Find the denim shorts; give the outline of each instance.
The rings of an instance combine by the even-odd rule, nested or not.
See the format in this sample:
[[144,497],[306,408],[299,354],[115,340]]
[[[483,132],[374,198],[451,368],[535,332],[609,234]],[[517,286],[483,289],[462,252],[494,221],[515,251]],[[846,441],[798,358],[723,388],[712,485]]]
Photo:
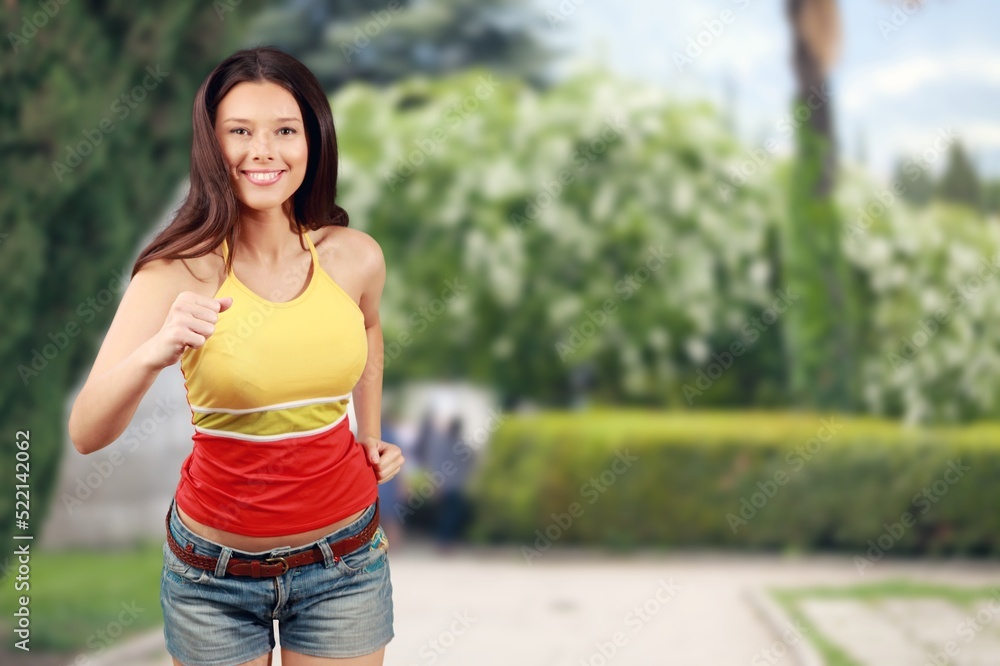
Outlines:
[[[357,520],[308,545],[294,548],[284,547],[253,553],[234,550],[193,533],[180,521],[173,500],[170,511],[170,530],[182,549],[192,543],[195,554],[221,558],[215,572],[192,567],[177,558],[164,540],[160,598],[164,619],[164,634],[168,652],[186,666],[236,666],[271,652],[276,645],[272,622],[277,619],[281,647],[307,655],[330,658],[356,657],[376,652],[394,637],[392,590],[387,552],[389,544],[381,524],[369,542],[336,560],[328,544],[361,532],[376,511],[374,501]],[[317,544],[326,555],[322,561],[295,567],[274,578],[255,578],[224,573],[229,558],[264,559],[305,550]]]

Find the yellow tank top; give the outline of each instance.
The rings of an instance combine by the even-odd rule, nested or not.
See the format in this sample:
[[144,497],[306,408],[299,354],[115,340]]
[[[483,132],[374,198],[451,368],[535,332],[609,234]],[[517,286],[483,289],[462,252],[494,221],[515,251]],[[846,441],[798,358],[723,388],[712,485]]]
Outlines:
[[[231,308],[220,313],[214,332],[199,349],[186,348],[180,361],[195,430],[203,434],[242,440],[271,441],[319,433],[333,428],[346,418],[350,394],[364,370],[368,351],[364,315],[354,300],[321,267],[316,249],[308,234],[304,233],[312,259],[312,274],[304,291],[288,302],[273,302],[253,292],[230,271],[213,298],[233,297]],[[228,258],[228,246],[223,239],[223,255]]]

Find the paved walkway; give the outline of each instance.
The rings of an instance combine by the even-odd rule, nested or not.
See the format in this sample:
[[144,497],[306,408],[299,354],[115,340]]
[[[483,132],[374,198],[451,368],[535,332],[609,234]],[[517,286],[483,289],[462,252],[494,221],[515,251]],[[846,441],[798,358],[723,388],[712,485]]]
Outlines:
[[[803,634],[755,603],[755,592],[766,586],[847,585],[897,578],[959,585],[1000,586],[1000,563],[896,562],[883,560],[860,575],[849,557],[786,558],[775,556],[649,553],[619,557],[586,552],[548,552],[529,566],[516,548],[464,550],[445,556],[424,545],[405,543],[389,556],[394,590],[396,636],[387,648],[385,666],[508,666],[578,666],[747,665],[790,666],[808,663],[809,654],[799,654]],[[147,654],[140,660],[134,651],[126,659],[104,662],[100,666],[168,666],[171,662],[162,649],[162,638],[155,633],[145,636]],[[895,666],[923,666],[923,662],[885,660],[873,663]],[[812,605],[809,612],[835,614],[844,610]],[[1000,663],[1000,656],[993,662],[968,661],[943,663]],[[942,637],[954,627],[941,625]]]
[[803,611],[842,651],[859,664],[865,666],[880,666],[884,664],[926,666],[995,666],[1000,663],[1000,587],[997,587],[996,598],[976,602],[968,609],[944,599],[884,599],[867,603],[846,599],[811,599],[802,604]]

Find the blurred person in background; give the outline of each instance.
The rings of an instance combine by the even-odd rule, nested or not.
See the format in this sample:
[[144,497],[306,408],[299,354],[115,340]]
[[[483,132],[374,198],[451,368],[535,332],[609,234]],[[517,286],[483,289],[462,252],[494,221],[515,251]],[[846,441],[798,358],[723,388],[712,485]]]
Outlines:
[[421,419],[413,447],[413,457],[416,468],[421,471],[429,469],[430,465],[430,450],[433,445],[433,441],[437,434],[434,412],[428,408],[424,413]]
[[[395,636],[387,538],[379,522],[378,485],[391,481],[405,462],[399,448],[380,439],[382,336],[378,310],[386,270],[380,247],[368,234],[348,228],[348,214],[336,204],[337,146],[329,101],[312,72],[292,56],[269,46],[238,51],[218,65],[201,85],[194,100],[190,192],[171,223],[138,257],[126,292],[69,419],[70,438],[84,455],[105,448],[123,432],[159,371],[180,361],[195,430],[194,443],[167,514],[160,596],[166,644],[175,664],[187,666],[262,666],[271,663],[274,618],[279,622],[282,664],[372,666],[383,662],[385,646]],[[349,428],[347,404],[354,398],[358,423],[357,439]]]
[[474,452],[462,439],[463,421],[460,416],[455,416],[451,420],[444,434],[433,441],[434,445],[430,451],[431,469],[440,472],[441,485],[437,489],[436,498],[435,537],[440,553],[450,553],[461,536],[467,523],[470,513],[469,501],[466,495],[466,485],[475,460]]
[[416,530],[420,531],[433,529],[435,497],[438,491],[429,480],[434,468],[431,453],[438,445],[438,440],[443,436],[437,424],[436,407],[430,406],[423,412],[411,445],[413,463],[410,467],[410,473],[403,477],[404,488],[400,491],[404,494],[407,518],[405,523],[411,531]]
[[[386,509],[380,514],[387,538],[390,543],[395,543],[397,547],[402,544],[403,530],[403,523],[397,510],[405,500],[403,476],[397,475],[378,486],[380,506]],[[382,415],[381,428],[381,439],[386,442],[390,442],[397,445],[403,450],[397,415],[397,410],[393,407],[395,403],[386,405]]]

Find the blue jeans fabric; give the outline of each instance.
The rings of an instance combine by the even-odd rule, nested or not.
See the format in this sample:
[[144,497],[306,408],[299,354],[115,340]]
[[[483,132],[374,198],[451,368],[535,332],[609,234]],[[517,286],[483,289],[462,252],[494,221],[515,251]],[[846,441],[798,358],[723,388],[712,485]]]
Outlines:
[[[193,533],[182,523],[172,501],[169,525],[174,538],[183,549],[190,543],[196,554],[220,558],[215,572],[192,567],[177,558],[164,540],[160,598],[164,619],[164,633],[168,652],[186,666],[236,666],[270,652],[275,646],[272,621],[278,620],[281,647],[297,652],[318,657],[337,658],[362,656],[376,651],[394,638],[392,588],[388,556],[388,541],[381,525],[368,543],[336,560],[328,544],[360,532],[375,513],[374,501],[358,519],[311,544],[295,548],[284,547],[253,553],[234,550]],[[230,558],[259,559],[299,552],[317,544],[326,555],[323,561],[296,567],[275,578],[256,578],[227,575],[224,569]]]

